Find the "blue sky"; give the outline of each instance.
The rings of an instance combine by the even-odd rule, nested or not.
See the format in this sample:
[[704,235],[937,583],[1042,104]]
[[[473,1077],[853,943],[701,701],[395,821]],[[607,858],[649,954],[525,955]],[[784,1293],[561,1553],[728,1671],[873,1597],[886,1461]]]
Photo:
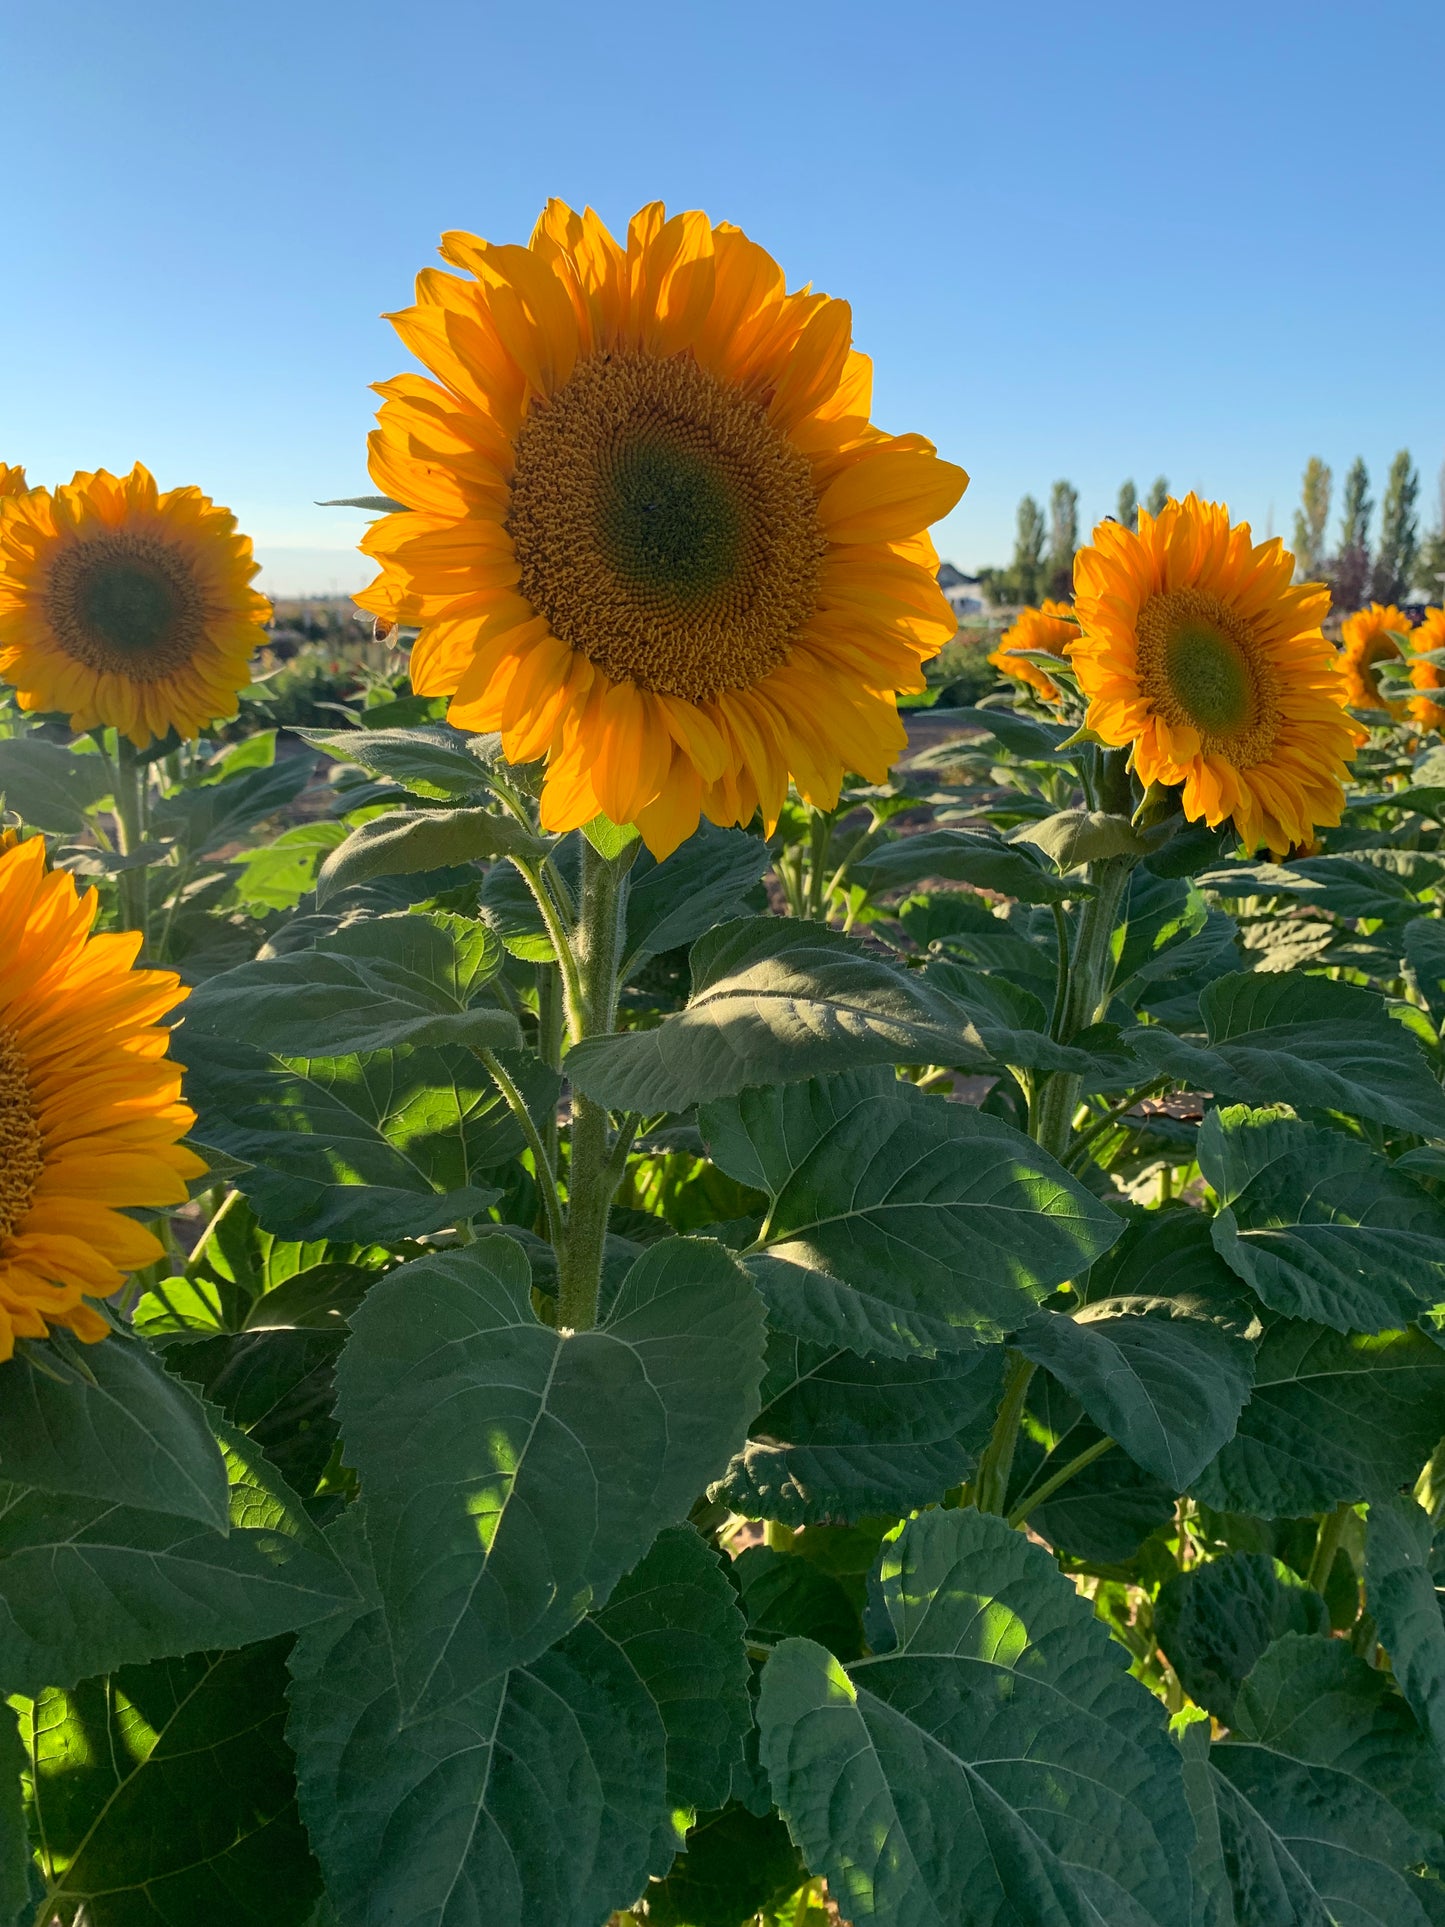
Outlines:
[[1018,496],[1072,478],[1088,527],[1131,474],[1142,492],[1159,472],[1287,535],[1304,460],[1317,452],[1341,475],[1359,452],[1379,489],[1392,452],[1408,444],[1422,470],[1427,520],[1445,450],[1445,237],[1438,99],[1445,66],[1445,8],[1396,0],[1170,7],[729,0],[729,5],[256,0],[244,6],[74,0],[7,12],[0,48],[6,79],[6,180],[0,228],[0,459],[24,462],[37,482],[143,458],[166,486],[193,481],[237,510],[281,591],[359,585],[355,516],[312,507],[315,498],[362,491],[371,383],[408,364],[380,312],[402,306],[444,227],[522,241],[547,195],[595,205],[616,226],[653,197],[736,221],[779,256],[789,274],[853,301],[857,342],[876,357],[875,416],[888,429],[925,431],[974,478],[962,505],[939,531],[940,550],[966,567],[1008,558]]

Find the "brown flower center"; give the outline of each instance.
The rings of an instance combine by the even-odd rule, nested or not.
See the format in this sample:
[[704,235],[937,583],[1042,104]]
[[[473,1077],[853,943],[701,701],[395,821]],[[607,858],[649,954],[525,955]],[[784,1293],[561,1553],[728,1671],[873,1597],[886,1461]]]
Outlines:
[[825,547],[810,464],[747,395],[712,378],[688,355],[617,354],[586,359],[554,397],[533,404],[518,435],[508,526],[521,567],[521,591],[559,636],[613,678],[697,702],[756,683],[785,662],[797,632],[815,608]]
[[1275,673],[1248,622],[1223,599],[1187,586],[1154,594],[1144,604],[1136,621],[1139,684],[1158,714],[1173,725],[1189,724],[1201,734],[1204,753],[1221,754],[1237,767],[1249,767],[1269,757],[1275,741],[1279,714]]
[[13,1034],[0,1025],[0,1241],[9,1236],[23,1220],[44,1167],[44,1144],[25,1059]]
[[118,674],[132,681],[155,681],[174,673],[190,660],[205,635],[205,601],[188,560],[164,540],[142,531],[106,530],[58,548],[46,582],[46,615],[59,644],[71,657],[97,672]]

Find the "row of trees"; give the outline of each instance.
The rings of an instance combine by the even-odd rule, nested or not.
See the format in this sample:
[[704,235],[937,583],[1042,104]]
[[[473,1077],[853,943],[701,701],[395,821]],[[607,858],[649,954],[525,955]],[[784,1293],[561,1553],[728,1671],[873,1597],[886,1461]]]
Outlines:
[[[1009,567],[983,569],[979,577],[992,601],[1001,604],[1037,603],[1046,597],[1066,600],[1071,594],[1074,556],[1079,545],[1078,492],[1066,479],[1053,484],[1047,517],[1037,499],[1027,494],[1018,505],[1015,553]],[[1115,519],[1131,529],[1136,528],[1140,503],[1135,483],[1131,477],[1119,489]],[[1170,493],[1167,478],[1161,475],[1152,484],[1144,504],[1152,514],[1158,515]]]
[[1311,457],[1303,474],[1301,506],[1295,515],[1293,544],[1304,578],[1328,580],[1337,606],[1353,610],[1368,600],[1397,603],[1417,588],[1433,601],[1441,601],[1445,571],[1445,466],[1440,471],[1438,520],[1435,528],[1421,540],[1418,513],[1420,479],[1407,450],[1400,450],[1389,469],[1376,543],[1371,549],[1370,532],[1374,507],[1366,463],[1358,456],[1347,473],[1342,495],[1337,547],[1331,552],[1327,541],[1333,478],[1331,469],[1318,457]]

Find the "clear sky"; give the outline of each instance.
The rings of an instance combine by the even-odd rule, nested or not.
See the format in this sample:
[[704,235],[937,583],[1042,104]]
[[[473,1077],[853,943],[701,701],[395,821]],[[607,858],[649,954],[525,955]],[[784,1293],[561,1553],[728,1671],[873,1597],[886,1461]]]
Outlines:
[[1337,475],[1363,453],[1379,495],[1390,456],[1408,444],[1422,470],[1427,521],[1445,448],[1444,6],[1437,0],[1215,0],[1212,6],[828,0],[610,0],[254,0],[230,7],[211,0],[59,0],[0,10],[6,163],[0,217],[0,459],[24,462],[36,482],[143,458],[165,486],[194,481],[238,512],[280,592],[359,586],[355,515],[312,507],[315,498],[364,492],[370,384],[408,364],[380,313],[403,305],[445,227],[523,241],[548,194],[595,205],[616,228],[652,198],[737,222],[778,256],[790,277],[852,300],[857,342],[876,358],[875,416],[887,429],[924,431],[974,478],[962,505],[938,533],[941,552],[966,567],[1008,559],[1017,498],[1067,476],[1079,487],[1087,529],[1131,474],[1142,492],[1159,472],[1287,535],[1304,460],[1320,453]]

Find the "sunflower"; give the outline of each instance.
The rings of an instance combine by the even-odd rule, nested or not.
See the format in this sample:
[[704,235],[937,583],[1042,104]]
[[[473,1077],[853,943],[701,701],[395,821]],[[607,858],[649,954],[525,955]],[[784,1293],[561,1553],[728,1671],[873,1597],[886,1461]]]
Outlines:
[[24,467],[13,466],[0,462],[0,499],[11,498],[21,496],[28,492],[28,484]]
[[446,234],[441,255],[460,274],[422,273],[414,307],[392,318],[402,339],[437,379],[405,374],[385,384],[370,460],[378,485],[409,508],[374,525],[362,545],[384,571],[360,602],[382,618],[420,625],[411,678],[419,693],[451,696],[450,722],[471,731],[498,730],[512,762],[547,761],[541,819],[556,832],[605,816],[636,827],[659,857],[688,837],[703,814],[721,824],[777,819],[791,777],[807,800],[831,807],[848,769],[880,782],[906,742],[894,694],[924,687],[920,666],[955,630],[925,528],[957,502],[968,479],[919,436],[889,436],[869,425],[871,363],[852,348],[849,305],[814,292],[788,293],[778,264],[736,228],[650,206],[634,217],[622,247],[590,210],[582,215],[552,201],[525,248]]
[[1347,714],[1331,647],[1319,629],[1330,599],[1321,584],[1291,585],[1295,561],[1278,539],[1255,546],[1248,524],[1231,525],[1227,508],[1192,496],[1168,501],[1157,518],[1141,510],[1137,534],[1118,523],[1103,523],[1075,562],[1075,610],[1082,632],[1068,652],[1090,703],[1086,723],[1107,744],[1133,747],[1132,763],[1142,783],[1181,786],[1184,814],[1213,826],[1231,818],[1245,847],[1281,854],[1309,839],[1313,826],[1338,824],[1344,801],[1343,778],[1361,732]]
[[66,712],[75,731],[114,725],[140,749],[172,729],[192,738],[214,719],[234,714],[270,604],[248,586],[257,569],[249,539],[237,533],[234,518],[192,486],[159,494],[152,476],[138,463],[126,477],[84,472],[53,492],[39,487],[0,503],[0,677],[14,684],[23,709]]
[[1341,629],[1342,649],[1335,662],[1345,684],[1345,700],[1350,707],[1368,710],[1386,710],[1396,721],[1404,717],[1408,709],[1404,701],[1386,702],[1379,689],[1378,665],[1403,657],[1398,635],[1408,635],[1412,623],[1396,606],[1374,603],[1346,618]]
[[[1420,623],[1410,636],[1411,653],[1416,656],[1445,651],[1445,607],[1428,608]],[[1411,717],[1424,727],[1445,732],[1445,706],[1426,695],[1409,698],[1408,707]],[[1445,667],[1425,661],[1412,660],[1410,670],[1411,683],[1417,690],[1438,691],[1445,688]]]
[[205,1164],[177,1142],[195,1118],[180,1100],[181,1067],[166,1058],[170,1032],[158,1022],[186,994],[173,973],[131,968],[141,938],[135,934],[91,935],[98,900],[93,890],[80,897],[68,872],[46,870],[44,840],[36,836],[0,852],[0,1358],[8,1358],[18,1337],[44,1337],[51,1326],[67,1327],[86,1342],[103,1338],[110,1327],[85,1297],[103,1297],[120,1288],[125,1274],[165,1255],[153,1233],[124,1214],[126,1208],[174,1206],[186,1197],[186,1179],[205,1173]]
[[1043,668],[1015,653],[1026,650],[1050,654],[1066,664],[1068,647],[1080,635],[1071,604],[1047,599],[1037,608],[1025,608],[1011,627],[1005,631],[996,650],[987,657],[988,663],[1005,675],[1034,689],[1044,701],[1054,703],[1060,699],[1061,691]]

